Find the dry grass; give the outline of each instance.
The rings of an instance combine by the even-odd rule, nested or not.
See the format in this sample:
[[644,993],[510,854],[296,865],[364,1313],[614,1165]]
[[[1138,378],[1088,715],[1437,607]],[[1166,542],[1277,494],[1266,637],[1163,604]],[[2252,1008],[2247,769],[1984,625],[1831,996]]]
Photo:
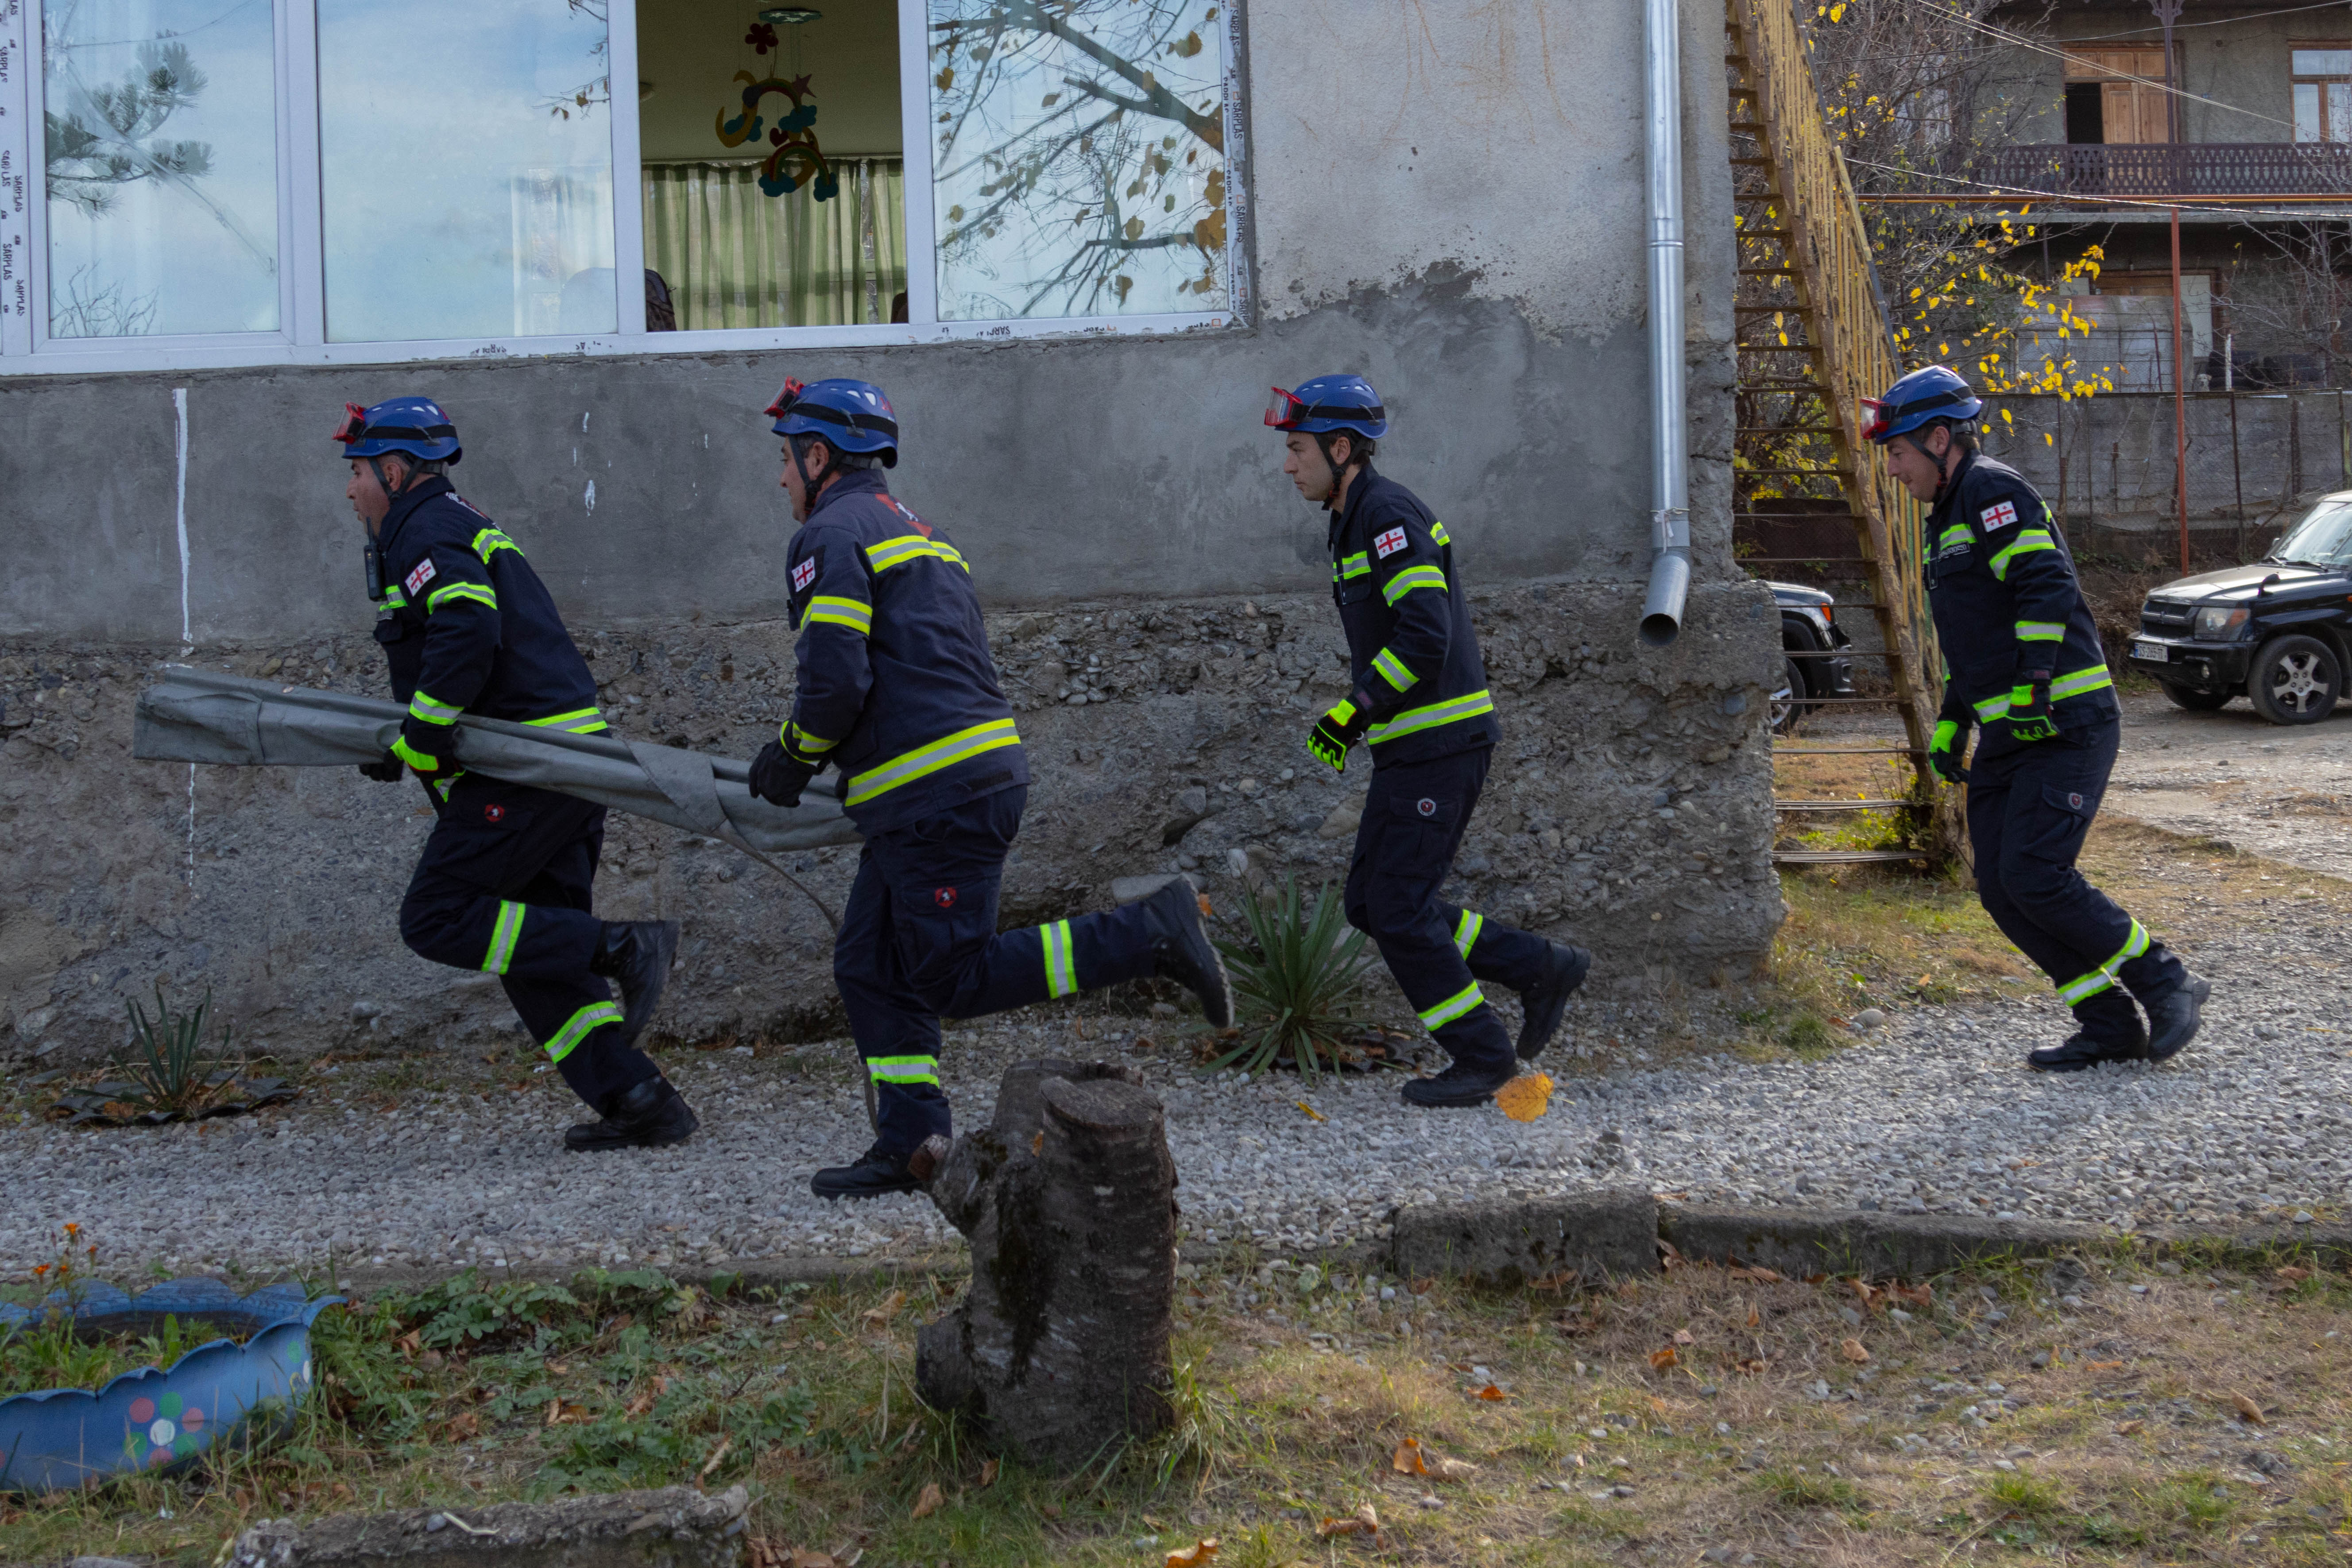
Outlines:
[[[2126,1258],[1994,1268],[1932,1281],[1930,1300],[1693,1267],[1605,1293],[1483,1292],[1423,1282],[1384,1310],[1356,1276],[1302,1296],[1280,1272],[1234,1257],[1182,1283],[1177,1350],[1185,1434],[1073,1482],[988,1462],[977,1435],[908,1402],[913,1332],[953,1289],[923,1278],[806,1293],[772,1326],[769,1301],[726,1304],[660,1342],[674,1367],[711,1352],[724,1376],[806,1383],[815,1401],[812,1433],[729,1470],[755,1490],[754,1537],[772,1547],[857,1551],[874,1566],[1158,1563],[1164,1552],[1218,1536],[1221,1568],[1387,1562],[1439,1564],[1689,1563],[1716,1547],[1759,1563],[2342,1563],[2350,1536],[2352,1411],[2342,1373],[2352,1290],[2339,1275],[2166,1273]],[[100,1549],[208,1563],[229,1531],[255,1516],[416,1504],[477,1504],[541,1489],[553,1441],[536,1411],[512,1422],[430,1427],[420,1440],[247,1467],[217,1480],[149,1481],[29,1510],[0,1509],[0,1560],[36,1563]],[[489,1366],[462,1357],[410,1370],[413,1399],[478,1413]],[[632,1392],[593,1374],[611,1334],[577,1351],[563,1395],[596,1411]],[[1402,1439],[1476,1468],[1449,1481],[1399,1474],[1391,1459]],[[1383,1541],[1317,1540],[1315,1525],[1371,1504]],[[912,1504],[932,1484],[946,1506],[918,1521]],[[689,1445],[680,1480],[708,1445]]]

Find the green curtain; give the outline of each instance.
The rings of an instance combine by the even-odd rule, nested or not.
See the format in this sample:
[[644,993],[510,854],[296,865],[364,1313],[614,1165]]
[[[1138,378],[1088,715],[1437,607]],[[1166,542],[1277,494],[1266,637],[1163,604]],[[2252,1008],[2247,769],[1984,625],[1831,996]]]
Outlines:
[[896,159],[834,159],[841,187],[835,198],[817,204],[806,187],[773,199],[761,193],[754,162],[648,163],[644,168],[646,263],[668,282],[680,331],[888,322],[895,296],[906,289],[907,264],[903,213],[903,162]]

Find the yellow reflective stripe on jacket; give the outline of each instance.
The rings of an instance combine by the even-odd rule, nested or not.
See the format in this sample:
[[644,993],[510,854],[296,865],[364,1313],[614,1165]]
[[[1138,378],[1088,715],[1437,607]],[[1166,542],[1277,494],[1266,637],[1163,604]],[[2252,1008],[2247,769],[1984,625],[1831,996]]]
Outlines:
[[2114,679],[2107,666],[2100,665],[2058,676],[2051,684],[2051,697],[2053,701],[2084,694],[2111,687]]
[[955,549],[943,542],[911,534],[898,537],[864,547],[871,570],[877,574],[913,560],[928,556],[948,561],[969,572],[968,564]]
[[1372,727],[1367,733],[1368,743],[1377,744],[1450,722],[1473,718],[1494,711],[1490,693],[1483,689],[1474,693],[1402,712],[1385,723]]
[[2063,641],[2065,628],[2063,624],[2027,621],[2015,622],[2015,635],[2019,640],[2032,641]]
[[2011,561],[2017,556],[2040,551],[2053,550],[2057,547],[2047,531],[2039,529],[2030,529],[2021,531],[2011,544],[1994,555],[1989,563],[1997,578],[2005,582],[2006,573]]
[[1359,552],[1343,558],[1334,564],[1334,580],[1349,579],[1366,574],[1370,571],[1368,552]]
[[595,1028],[609,1024],[620,1024],[624,1019],[623,1010],[615,1003],[607,1000],[584,1006],[573,1014],[558,1031],[544,1043],[543,1048],[551,1062],[560,1063]]
[[603,731],[610,727],[602,718],[600,710],[593,706],[585,709],[524,721],[527,725],[553,729],[565,732],[583,734]]
[[509,550],[521,554],[518,545],[496,527],[488,527],[478,531],[471,541],[472,552],[487,563],[490,556],[502,550]]
[[383,598],[380,602],[382,607],[387,609],[405,608],[409,602],[403,588],[397,584],[385,588]]
[[1988,722],[2003,716],[2008,712],[2011,702],[2011,695],[2005,692],[1997,696],[1975,702],[1972,707],[1979,721]]
[[842,596],[817,595],[809,602],[802,624],[803,627],[814,624],[828,624],[840,626],[864,636],[870,635],[872,617],[871,606],[864,602]]
[[1450,545],[1450,535],[1442,521],[1433,521],[1432,526],[1432,536],[1434,542],[1441,546]]
[[1383,586],[1383,597],[1391,605],[1407,594],[1419,588],[1433,588],[1442,593],[1446,591],[1446,583],[1443,571],[1436,566],[1424,563],[1406,567],[1401,571]]
[[464,582],[453,582],[433,591],[425,600],[425,608],[429,615],[446,601],[458,599],[478,602],[493,609],[499,608],[494,590],[488,585]]
[[1948,549],[1959,544],[1969,542],[1972,537],[1971,531],[1966,522],[1948,527],[1938,538],[1938,550]]
[[1426,1027],[1433,1031],[1459,1018],[1484,1004],[1484,997],[1475,981],[1458,994],[1418,1014]]
[[960,731],[902,755],[880,766],[850,778],[844,805],[854,805],[992,750],[1021,743],[1013,720],[1009,718],[989,721]]
[[796,752],[804,757],[814,757],[831,750],[839,743],[839,740],[816,737],[800,728],[794,721],[789,720],[779,729],[779,741],[788,751]]
[[1483,926],[1483,915],[1477,912],[1465,910],[1457,922],[1453,942],[1459,954],[1466,961],[1475,946]]
[[1078,988],[1076,978],[1073,940],[1069,922],[1066,920],[1053,922],[1040,928],[1043,963],[1050,998],[1059,998],[1076,994]]
[[490,940],[481,969],[487,973],[503,974],[508,971],[523,925],[527,906],[514,901],[501,900]]
[[1420,679],[1390,650],[1384,647],[1372,658],[1371,664],[1400,693],[1408,689]]
[[433,698],[421,688],[415,689],[408,710],[411,715],[425,722],[442,725],[453,724],[463,710],[459,707],[445,703]]

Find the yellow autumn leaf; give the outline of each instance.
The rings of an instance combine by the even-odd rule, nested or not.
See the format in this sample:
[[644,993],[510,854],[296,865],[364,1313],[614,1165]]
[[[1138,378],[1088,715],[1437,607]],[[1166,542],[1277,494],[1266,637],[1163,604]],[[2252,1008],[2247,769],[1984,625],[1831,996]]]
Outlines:
[[1517,1121],[1530,1122],[1545,1115],[1554,1083],[1546,1073],[1536,1072],[1517,1076],[1496,1092],[1496,1102],[1507,1117]]

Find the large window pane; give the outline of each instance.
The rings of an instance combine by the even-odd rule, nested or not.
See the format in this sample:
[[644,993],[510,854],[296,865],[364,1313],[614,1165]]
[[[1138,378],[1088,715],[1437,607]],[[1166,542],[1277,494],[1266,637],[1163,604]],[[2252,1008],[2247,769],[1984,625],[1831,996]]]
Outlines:
[[274,37],[270,0],[55,0],[42,10],[49,335],[58,338],[274,331],[278,325]]
[[356,342],[612,332],[616,327],[607,32],[604,0],[416,0],[392,6],[368,0],[319,0],[319,41],[327,334],[332,342]]
[[1223,157],[1223,4],[1193,0],[929,0],[940,312],[947,320],[1211,311],[1228,306]]

